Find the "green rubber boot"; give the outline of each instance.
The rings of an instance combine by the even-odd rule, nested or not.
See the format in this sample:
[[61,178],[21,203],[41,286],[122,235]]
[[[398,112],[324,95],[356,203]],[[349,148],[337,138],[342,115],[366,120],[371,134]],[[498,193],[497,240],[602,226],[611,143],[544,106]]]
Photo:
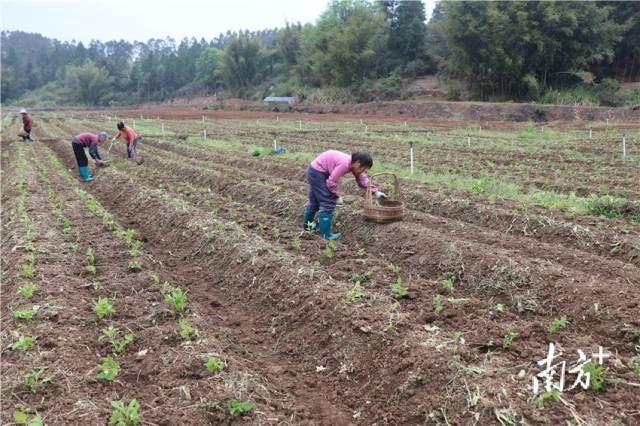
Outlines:
[[88,182],[93,180],[93,177],[89,175],[89,170],[88,166],[83,166],[85,167],[79,167],[79,174],[83,181]]
[[319,225],[320,233],[321,237],[327,240],[337,240],[341,238],[341,233],[332,233],[331,231],[333,219],[333,211],[321,211],[319,214]]

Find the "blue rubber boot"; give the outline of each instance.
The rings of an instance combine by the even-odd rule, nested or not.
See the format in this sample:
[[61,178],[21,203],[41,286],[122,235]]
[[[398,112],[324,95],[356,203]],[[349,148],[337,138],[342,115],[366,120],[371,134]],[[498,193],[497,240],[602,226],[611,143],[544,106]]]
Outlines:
[[83,181],[88,182],[93,180],[93,177],[89,175],[89,170],[88,166],[83,166],[85,167],[79,167],[79,174]]
[[314,223],[315,212],[312,211],[308,209],[306,209],[304,213],[303,229],[311,232],[315,231],[317,227],[315,221]]
[[341,238],[341,233],[332,233],[331,231],[333,219],[333,211],[321,211],[319,214],[319,225],[320,233],[321,237],[327,240],[337,240]]

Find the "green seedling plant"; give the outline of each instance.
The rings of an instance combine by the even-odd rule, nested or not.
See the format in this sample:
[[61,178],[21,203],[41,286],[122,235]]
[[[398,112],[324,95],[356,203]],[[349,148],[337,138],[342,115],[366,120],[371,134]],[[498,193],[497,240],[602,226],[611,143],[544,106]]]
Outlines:
[[558,391],[554,390],[546,392],[545,392],[541,394],[538,398],[534,399],[532,403],[535,408],[540,409],[544,408],[544,404],[545,400],[550,399],[551,399],[555,401],[560,401],[560,395]]
[[98,371],[97,378],[100,380],[105,380],[111,382],[117,377],[120,367],[118,363],[109,355],[101,358],[101,363],[98,367]]
[[518,331],[517,333],[510,325],[506,327],[505,331],[505,335],[503,338],[503,348],[505,349],[509,349],[512,345],[513,342],[519,335]]
[[566,315],[562,315],[561,318],[553,320],[549,325],[548,328],[548,333],[553,334],[559,330],[562,329],[566,328],[570,323],[567,319]]
[[329,258],[332,258],[335,252],[335,250],[336,246],[334,241],[330,240],[331,241],[327,241],[324,251],[325,256]]
[[18,294],[23,297],[30,300],[38,289],[38,287],[35,283],[31,282],[28,282],[18,288]]
[[158,285],[160,284],[161,280],[160,276],[156,274],[152,275],[151,274],[150,278],[149,278],[152,283]]
[[164,301],[170,305],[174,310],[179,313],[183,313],[186,309],[186,293],[180,288],[173,288],[172,290],[164,294]]
[[453,292],[454,277],[449,277],[445,279],[442,282],[443,289],[450,294]]
[[122,401],[116,400],[110,401],[112,412],[109,422],[110,425],[123,426],[134,426],[139,424],[141,420],[141,417],[139,413],[140,403],[135,398],[126,406]]
[[494,307],[496,311],[497,312],[501,313],[505,311],[506,310],[506,306],[503,304],[499,303],[494,306]]
[[96,274],[95,259],[94,253],[92,247],[93,246],[88,246],[86,253],[86,258],[87,264],[86,268],[85,268],[87,272],[94,275]]
[[32,394],[36,394],[40,386],[51,382],[52,377],[46,378],[42,378],[43,373],[45,372],[46,368],[43,367],[37,370],[34,370],[25,374],[24,377],[26,386]]
[[347,292],[343,298],[343,302],[347,304],[351,303],[363,297],[363,289],[359,281],[356,281],[356,282],[353,288]]
[[439,316],[443,310],[443,307],[441,297],[439,294],[437,294],[433,296],[432,301],[433,306],[435,315]]
[[76,243],[69,243],[69,249],[70,251],[75,253],[76,252],[80,249],[80,244]]
[[391,288],[393,296],[393,297],[398,298],[403,298],[408,296],[408,288],[403,286],[401,277],[398,276],[396,280],[392,285]]
[[131,260],[133,261],[129,261],[128,265],[128,269],[132,271],[140,271],[142,268],[142,264],[141,262],[136,260]]
[[21,425],[30,426],[43,426],[41,415],[37,415],[31,418],[25,413],[21,411],[15,410],[13,413],[13,418],[16,423]]
[[604,367],[598,365],[591,361],[587,361],[582,367],[582,371],[586,374],[590,374],[590,389],[594,392],[598,392],[603,389],[604,381]]
[[26,310],[17,310],[12,313],[14,318],[28,321],[33,319],[36,315],[38,310],[35,306],[30,309]]
[[129,252],[131,257],[138,257],[140,254],[140,250],[141,242],[138,240],[133,240],[129,245]]
[[11,345],[11,349],[15,351],[17,350],[23,352],[25,352],[29,350],[32,346],[34,342],[34,340],[31,336],[22,335]]
[[252,410],[256,406],[253,402],[249,400],[242,402],[234,399],[234,400],[229,401],[229,407],[230,413],[233,417],[237,417]]
[[366,256],[366,252],[365,248],[359,248],[356,252],[356,257],[360,259],[364,258]]
[[35,263],[35,258],[34,254],[27,254],[24,259],[27,264],[34,265]]
[[209,357],[205,363],[204,365],[207,370],[210,374],[214,374],[224,368],[224,365],[222,361],[216,357]]
[[180,326],[179,334],[183,341],[190,342],[195,335],[195,331],[193,327],[185,320],[180,318],[179,323],[179,328]]
[[98,319],[101,320],[106,317],[115,314],[115,310],[112,305],[106,297],[99,297],[97,301],[94,301],[94,311]]
[[630,359],[629,364],[630,369],[638,376],[640,376],[640,354],[636,354],[635,356]]
[[295,236],[292,240],[292,246],[295,250],[300,251],[302,247],[300,238],[297,236]]
[[391,263],[386,267],[395,274],[398,275],[400,274],[400,267],[392,263]]
[[107,340],[110,344],[113,350],[117,355],[123,352],[127,345],[133,342],[134,338],[133,334],[127,334],[118,340],[117,336],[119,332],[118,328],[111,325],[102,330],[102,334],[98,337],[98,341]]
[[29,279],[35,277],[35,269],[32,264],[28,263],[26,263],[21,265],[19,275],[22,278]]

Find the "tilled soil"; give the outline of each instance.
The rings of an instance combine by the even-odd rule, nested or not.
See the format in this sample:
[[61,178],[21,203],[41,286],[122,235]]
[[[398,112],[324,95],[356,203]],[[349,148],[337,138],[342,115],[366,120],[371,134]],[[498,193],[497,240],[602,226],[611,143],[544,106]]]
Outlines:
[[[352,183],[345,185],[347,204],[338,211],[336,226],[345,235],[332,249],[315,236],[301,231],[300,218],[305,199],[304,164],[203,148],[182,142],[148,142],[143,165],[124,160],[121,146],[112,150],[112,166],[98,170],[94,181],[86,185],[75,180],[75,160],[66,138],[39,148],[21,147],[26,155],[27,209],[38,229],[36,279],[41,289],[32,303],[63,307],[54,318],[39,318],[23,325],[10,317],[10,310],[31,305],[14,294],[21,281],[17,274],[22,257],[19,222],[12,207],[17,194],[3,190],[3,276],[3,349],[13,341],[8,332],[15,330],[37,336],[37,351],[3,353],[3,407],[27,407],[46,415],[47,424],[103,424],[109,413],[109,399],[139,399],[144,420],[154,424],[217,424],[234,421],[257,424],[516,424],[524,418],[530,424],[639,422],[637,378],[627,365],[636,352],[640,293],[640,270],[632,251],[613,252],[579,240],[559,222],[545,224],[551,233],[527,226],[526,216],[498,206],[440,201],[421,186],[407,183],[407,217],[401,222],[378,226],[361,220],[360,195]],[[601,346],[607,350],[605,391],[598,393],[577,389],[562,394],[562,401],[545,400],[544,409],[533,408],[532,377],[543,369],[535,363],[545,357],[550,342],[557,343],[572,366],[580,349],[589,355]],[[135,333],[135,342],[117,357],[123,371],[115,383],[96,381],[94,369],[108,350],[96,339],[103,324],[92,315],[91,300],[103,294],[114,300],[117,312],[112,322]],[[130,257],[126,246],[78,197],[78,188],[91,194],[123,229],[134,229],[142,244],[143,270],[134,274],[126,267]],[[189,310],[185,316],[201,334],[191,344],[180,344],[176,316],[162,300],[161,287],[149,279],[157,274],[171,286],[187,289]],[[62,233],[62,224],[49,211],[46,179],[37,174],[38,167],[48,171],[48,179],[79,237]],[[46,365],[54,380],[33,396],[21,382],[21,373]],[[10,188],[17,171],[16,146],[3,144],[3,188]],[[232,419],[225,404],[232,398],[253,400],[257,408],[238,419]],[[221,375],[208,375],[202,365],[209,355],[217,355],[227,363]],[[96,250],[97,276],[86,277],[84,253],[88,243]],[[566,314],[571,323],[565,328],[550,334],[548,324]],[[612,221],[596,238],[612,238],[619,223]],[[409,290],[405,298],[394,295],[390,285],[396,281]],[[441,286],[445,277],[455,278],[451,291]],[[75,253],[64,250],[71,242],[81,245]],[[11,421],[5,408],[2,421]],[[439,299],[443,311],[433,310]],[[50,137],[58,135],[53,122]]]

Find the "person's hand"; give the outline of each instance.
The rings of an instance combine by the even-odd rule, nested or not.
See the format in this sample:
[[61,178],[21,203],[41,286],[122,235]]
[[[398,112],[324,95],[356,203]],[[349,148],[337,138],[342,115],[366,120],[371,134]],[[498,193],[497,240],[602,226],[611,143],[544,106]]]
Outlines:
[[110,142],[113,143],[117,140],[115,139],[117,138],[113,137]]
[[380,198],[387,198],[387,195],[380,191],[376,191],[374,194],[375,197],[379,199]]
[[336,201],[336,205],[339,206],[343,205],[344,203],[343,197],[339,196]]
[[95,161],[96,165],[101,166],[105,164],[106,163],[102,160],[98,160],[96,159]]

